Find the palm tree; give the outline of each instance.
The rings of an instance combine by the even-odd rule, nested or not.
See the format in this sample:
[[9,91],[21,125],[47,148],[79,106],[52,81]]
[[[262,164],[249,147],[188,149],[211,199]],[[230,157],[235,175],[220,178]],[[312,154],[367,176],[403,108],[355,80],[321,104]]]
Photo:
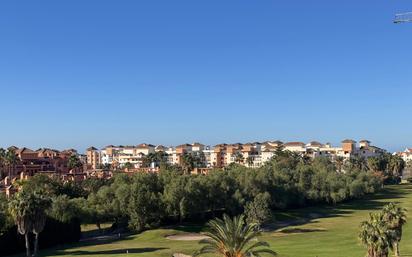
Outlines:
[[369,169],[367,161],[364,157],[359,157],[360,156],[356,157],[352,157],[346,162],[345,163],[348,168],[346,169],[351,170],[356,169],[360,171],[368,171]]
[[236,152],[234,158],[235,156],[235,162],[240,164],[241,163],[244,161],[244,158],[242,153],[240,152]]
[[38,247],[38,241],[39,235],[43,230],[45,225],[46,219],[46,212],[51,204],[50,199],[41,194],[37,192],[31,192],[29,193],[24,190],[22,190],[16,194],[10,202],[9,205],[10,212],[12,215],[17,226],[18,232],[25,237],[26,255],[27,257],[31,257],[31,255],[29,235],[32,231],[35,235],[34,252],[33,256],[35,257],[37,255]]
[[335,158],[335,164],[338,171],[339,172],[343,171],[342,170],[342,169],[344,162],[344,158],[340,156],[339,156]]
[[132,168],[133,168],[133,167],[132,163],[128,162],[127,161],[124,165],[124,168],[128,170]]
[[13,217],[16,224],[18,232],[25,237],[26,256],[29,257],[31,256],[29,237],[29,233],[33,230],[33,224],[31,219],[32,213],[31,214],[32,209],[29,203],[29,195],[22,191],[17,193],[10,202],[9,205],[10,212]]
[[5,164],[6,160],[6,150],[2,148],[0,148],[0,179],[1,179],[5,176],[4,171]]
[[46,222],[47,215],[46,214],[46,210],[48,210],[51,206],[51,199],[47,197],[42,194],[36,194],[35,192],[34,196],[34,200],[33,221],[33,228],[32,232],[34,233],[35,237],[33,256],[33,257],[37,257],[39,235],[44,229]]
[[81,167],[82,165],[81,161],[80,160],[77,156],[73,154],[73,155],[70,156],[68,160],[68,164],[67,165],[70,170]]
[[367,246],[367,257],[388,257],[388,250],[390,246],[392,240],[392,236],[389,232],[386,225],[386,221],[384,219],[383,215],[380,211],[379,213],[369,213],[369,220],[361,223],[361,229],[359,234],[359,238],[361,242]]
[[194,256],[197,256],[210,253],[215,254],[221,257],[259,257],[264,253],[274,256],[277,253],[269,249],[269,245],[267,242],[259,241],[256,239],[260,234],[257,224],[248,224],[246,223],[243,215],[235,217],[232,219],[225,214],[222,219],[215,219],[208,222],[209,232],[205,233],[209,238],[200,241],[200,243],[204,245],[199,251],[195,252]]
[[400,207],[393,203],[389,203],[388,205],[384,206],[383,211],[383,216],[385,221],[386,221],[388,228],[393,236],[392,240],[392,244],[391,246],[394,252],[395,256],[399,256],[399,242],[401,241],[402,233],[402,228],[404,224],[406,224],[407,220],[406,215],[406,211],[404,208]]
[[184,153],[181,157],[181,166],[185,173],[186,174],[190,174],[190,173],[195,167],[195,159],[193,155],[189,153]]
[[381,159],[378,157],[371,157],[367,159],[367,165],[369,170],[376,173],[382,171],[382,166]]
[[405,162],[400,156],[396,155],[392,156],[390,156],[389,165],[390,170],[392,174],[391,175],[395,177],[398,177],[402,175],[402,171],[404,170],[405,166]]
[[246,161],[249,167],[251,167],[252,166],[254,162],[254,158],[250,156],[248,157],[247,157]]
[[9,173],[9,177],[10,181],[12,179],[11,176],[14,171],[15,165],[16,165],[18,160],[15,151],[13,149],[9,149],[6,154],[5,157],[5,164],[7,165]]

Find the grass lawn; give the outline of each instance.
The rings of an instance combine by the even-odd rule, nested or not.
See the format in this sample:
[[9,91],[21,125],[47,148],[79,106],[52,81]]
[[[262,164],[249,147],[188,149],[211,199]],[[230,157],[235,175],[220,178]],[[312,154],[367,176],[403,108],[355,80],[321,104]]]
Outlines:
[[[412,185],[388,186],[383,192],[362,200],[341,204],[334,207],[308,208],[278,214],[281,220],[288,216],[297,219],[299,224],[284,227],[272,232],[263,233],[262,239],[269,242],[272,249],[278,252],[280,257],[344,257],[357,256],[361,257],[365,255],[365,249],[358,243],[357,236],[360,222],[366,219],[369,212],[377,211],[388,201],[398,202],[408,210],[412,209]],[[172,241],[165,238],[166,235],[197,231],[202,228],[196,227],[179,227],[174,229],[160,229],[148,231],[141,234],[110,242],[104,241],[96,243],[80,243],[75,245],[41,251],[41,256],[58,256],[62,255],[71,257],[78,256],[92,257],[103,256],[169,257],[174,253],[179,252],[189,254],[199,247],[196,241]],[[412,256],[412,225],[408,223],[404,228],[403,239],[400,246],[402,256]],[[412,223],[412,210],[409,216],[409,222]]]

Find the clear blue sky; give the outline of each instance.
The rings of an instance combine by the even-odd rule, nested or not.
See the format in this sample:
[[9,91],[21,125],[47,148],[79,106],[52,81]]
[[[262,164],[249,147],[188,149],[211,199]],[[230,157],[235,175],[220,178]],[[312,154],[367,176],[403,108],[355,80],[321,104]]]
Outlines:
[[0,4],[0,146],[18,145],[36,148],[42,146],[61,148],[75,147],[81,150],[91,145],[99,147],[109,144],[137,144],[143,142],[169,145],[187,142],[199,141],[207,144],[271,140],[332,141],[335,145],[345,138],[369,139],[377,145],[396,151],[412,144],[412,24],[393,24],[392,20],[396,12],[412,11],[412,2],[408,0],[365,1],[295,0],[203,0],[172,0],[105,1],[101,0],[31,1],[4,0]]

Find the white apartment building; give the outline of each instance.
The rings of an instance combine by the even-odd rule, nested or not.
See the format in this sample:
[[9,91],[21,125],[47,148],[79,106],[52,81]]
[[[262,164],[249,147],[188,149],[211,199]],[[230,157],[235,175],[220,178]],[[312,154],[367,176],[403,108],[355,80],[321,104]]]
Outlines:
[[405,162],[406,163],[411,162],[412,160],[412,148],[407,148],[402,152],[395,152],[394,155],[399,155]]
[[[174,165],[181,165],[183,154],[193,154],[200,157],[205,167],[210,168],[216,167],[221,168],[231,164],[236,163],[249,167],[255,168],[260,167],[266,162],[272,159],[276,152],[280,149],[284,151],[289,151],[314,158],[321,156],[325,156],[333,159],[337,157],[342,157],[346,159],[357,156],[367,158],[381,154],[385,152],[385,150],[371,145],[370,141],[366,140],[361,140],[358,146],[356,141],[348,139],[342,141],[341,147],[334,147],[329,143],[323,144],[317,141],[313,141],[309,143],[297,142],[291,142],[283,143],[279,141],[267,141],[263,143],[256,142],[243,144],[239,143],[233,144],[220,144],[213,147],[208,146],[198,143],[184,144],[174,147],[167,147],[160,145],[156,146],[149,144],[141,144],[134,146],[116,146],[110,145],[99,151],[95,149],[88,156],[95,158],[90,162],[97,163],[96,156],[100,156],[102,165],[110,165],[116,167],[121,167],[128,163],[132,164],[134,168],[140,168],[142,165],[143,158],[149,154],[159,152],[165,152],[168,156],[167,163]],[[412,149],[406,149],[403,153],[403,159],[412,160]]]

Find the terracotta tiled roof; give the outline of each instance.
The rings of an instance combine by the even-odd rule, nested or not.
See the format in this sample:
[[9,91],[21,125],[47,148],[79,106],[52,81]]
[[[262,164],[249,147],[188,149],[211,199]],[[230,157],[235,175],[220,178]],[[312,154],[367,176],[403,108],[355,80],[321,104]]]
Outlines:
[[284,143],[282,141],[276,140],[277,141],[273,141],[269,143],[276,144],[282,145]]
[[23,153],[35,153],[34,151],[28,148],[24,147],[22,148],[17,150],[16,153],[20,154]]
[[358,142],[363,143],[372,143],[368,140],[361,140]]
[[311,146],[322,146],[322,144],[321,143],[316,141],[313,141],[309,143]]
[[190,147],[193,145],[189,144],[182,144],[175,147],[178,148],[183,148]]
[[346,139],[341,142],[343,143],[355,143],[357,142],[351,139]]
[[143,143],[138,145],[137,144],[136,148],[147,148],[154,147],[156,146],[149,144]]
[[14,150],[15,151],[19,149],[19,148],[15,146],[11,146],[7,149],[10,150]]
[[262,151],[267,152],[276,150],[276,147],[271,145],[267,143],[263,145]]
[[285,146],[304,146],[306,145],[302,142],[288,142],[283,145]]

